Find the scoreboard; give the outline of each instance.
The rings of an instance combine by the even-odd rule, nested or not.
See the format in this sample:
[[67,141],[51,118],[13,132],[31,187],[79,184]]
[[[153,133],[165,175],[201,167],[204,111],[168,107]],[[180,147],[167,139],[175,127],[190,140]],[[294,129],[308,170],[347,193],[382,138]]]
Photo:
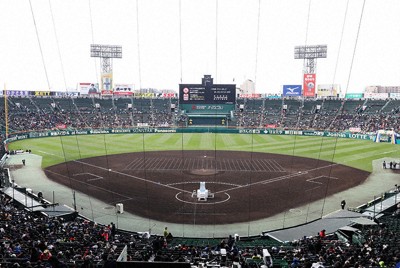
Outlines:
[[210,84],[204,84],[206,85],[198,84],[179,84],[179,100],[181,104],[235,104],[236,98],[236,85],[232,84]]

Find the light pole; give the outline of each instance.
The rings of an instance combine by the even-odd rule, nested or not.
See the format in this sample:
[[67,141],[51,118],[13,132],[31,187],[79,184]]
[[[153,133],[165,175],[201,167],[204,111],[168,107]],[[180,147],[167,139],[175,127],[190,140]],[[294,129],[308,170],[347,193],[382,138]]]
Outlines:
[[16,180],[12,180],[12,184],[13,194],[13,204],[15,200],[14,192],[15,190],[15,183],[14,185],[15,181]]

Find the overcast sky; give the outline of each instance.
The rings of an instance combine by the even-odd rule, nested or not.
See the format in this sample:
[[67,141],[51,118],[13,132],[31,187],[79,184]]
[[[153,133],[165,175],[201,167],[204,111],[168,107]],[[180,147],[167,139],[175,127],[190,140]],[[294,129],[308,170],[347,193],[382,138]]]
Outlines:
[[[123,58],[114,60],[114,83],[135,83],[135,88],[146,87],[177,90],[180,83],[200,83],[204,74],[212,75],[215,82],[241,84],[246,78],[256,82],[256,92],[269,93],[281,92],[283,84],[302,84],[303,60],[294,60],[294,46],[328,44],[328,58],[317,60],[317,84],[339,84],[348,93],[362,92],[368,85],[400,86],[400,0],[366,0],[351,73],[350,71],[364,0],[161,0],[30,0],[0,0],[0,83],[10,90],[59,90],[76,87],[79,82],[100,82],[100,61],[90,57],[90,43],[122,45]],[[36,24],[36,29],[32,14],[31,4]],[[346,21],[343,27],[347,7]],[[257,28],[259,32],[257,43]]]

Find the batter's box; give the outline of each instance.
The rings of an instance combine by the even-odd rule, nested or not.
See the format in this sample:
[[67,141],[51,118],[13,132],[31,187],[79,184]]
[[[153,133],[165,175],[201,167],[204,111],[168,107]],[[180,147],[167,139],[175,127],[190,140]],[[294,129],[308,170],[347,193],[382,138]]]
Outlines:
[[89,173],[79,173],[72,175],[75,176],[83,176],[90,175],[88,176],[93,177],[88,179],[85,181],[87,182],[93,181],[100,180],[104,179],[104,177],[99,176],[95,174]]
[[319,176],[305,180],[308,182],[312,183],[316,185],[313,189],[317,188],[324,184],[331,179],[337,180],[339,179],[335,177],[323,176]]

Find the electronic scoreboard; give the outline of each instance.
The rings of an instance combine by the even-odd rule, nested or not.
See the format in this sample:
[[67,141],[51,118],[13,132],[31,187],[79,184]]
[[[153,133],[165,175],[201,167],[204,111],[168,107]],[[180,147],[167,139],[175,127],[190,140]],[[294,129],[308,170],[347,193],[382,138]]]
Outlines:
[[236,98],[236,84],[213,84],[213,78],[209,75],[205,75],[202,79],[202,84],[179,84],[179,98],[180,104],[235,104]]

